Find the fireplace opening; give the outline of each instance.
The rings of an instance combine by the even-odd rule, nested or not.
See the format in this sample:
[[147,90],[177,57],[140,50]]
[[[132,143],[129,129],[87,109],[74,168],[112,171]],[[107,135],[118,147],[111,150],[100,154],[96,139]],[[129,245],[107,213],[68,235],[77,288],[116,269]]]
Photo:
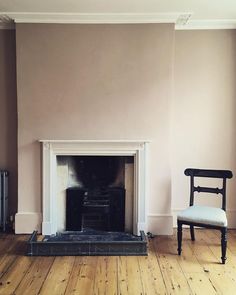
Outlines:
[[133,221],[133,200],[134,160],[133,156],[57,156],[58,197],[59,202],[59,217],[58,215],[59,230],[64,231],[86,231],[91,230],[115,232],[128,232],[132,233]]

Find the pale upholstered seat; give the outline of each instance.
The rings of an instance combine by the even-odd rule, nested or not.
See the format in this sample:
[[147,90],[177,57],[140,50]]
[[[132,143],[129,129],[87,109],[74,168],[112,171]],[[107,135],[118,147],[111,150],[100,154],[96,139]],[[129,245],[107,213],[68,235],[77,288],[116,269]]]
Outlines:
[[[178,214],[177,219],[178,229],[177,233],[178,243],[178,254],[181,255],[182,247],[182,225],[190,225],[190,232],[192,241],[196,240],[195,239],[194,230],[194,226],[204,227],[214,229],[221,230],[221,245],[222,255],[221,259],[223,264],[225,263],[226,259],[227,237],[226,238],[227,230],[226,203],[226,179],[232,178],[232,172],[228,170],[219,170],[201,169],[189,168],[184,171],[186,176],[190,176],[190,198],[189,207]],[[222,196],[222,207],[218,208],[206,206],[202,206],[194,205],[194,201],[195,193],[210,193]],[[202,186],[195,186],[194,182],[196,177],[199,178],[215,178],[222,179],[222,188],[217,188]]]
[[201,224],[208,225],[212,225],[226,227],[227,225],[227,220],[225,211],[220,208],[216,208],[212,207],[204,206],[193,205],[179,213],[177,217],[178,220],[182,220],[191,222],[195,222]]

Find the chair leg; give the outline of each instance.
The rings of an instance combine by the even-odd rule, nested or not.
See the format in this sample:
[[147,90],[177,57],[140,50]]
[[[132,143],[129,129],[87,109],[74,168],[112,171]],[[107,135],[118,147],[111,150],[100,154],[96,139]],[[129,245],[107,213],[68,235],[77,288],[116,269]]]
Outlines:
[[190,227],[190,233],[192,242],[193,241],[195,241],[194,227],[192,224]]
[[222,264],[225,264],[226,258],[227,241],[227,228],[223,228],[222,230],[221,228],[221,245],[222,255],[221,260],[222,258]]
[[182,247],[181,249],[182,241],[182,223],[178,221],[177,222],[178,226],[177,233],[178,247],[177,251],[178,249],[178,255],[181,255]]

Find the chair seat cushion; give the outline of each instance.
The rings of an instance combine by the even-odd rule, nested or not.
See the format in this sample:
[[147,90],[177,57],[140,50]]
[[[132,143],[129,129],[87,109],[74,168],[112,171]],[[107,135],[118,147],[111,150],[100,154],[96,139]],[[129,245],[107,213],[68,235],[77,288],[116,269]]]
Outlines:
[[204,206],[193,205],[179,213],[177,217],[178,220],[183,221],[210,225],[223,227],[227,227],[227,220],[225,211],[219,208]]

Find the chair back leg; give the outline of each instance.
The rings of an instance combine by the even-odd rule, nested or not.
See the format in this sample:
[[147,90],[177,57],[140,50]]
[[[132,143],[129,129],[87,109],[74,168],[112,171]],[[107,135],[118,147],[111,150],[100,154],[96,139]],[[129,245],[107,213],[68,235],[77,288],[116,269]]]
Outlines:
[[227,228],[223,228],[222,230],[221,228],[221,245],[222,255],[221,260],[222,258],[222,264],[225,264],[226,258],[227,241]]
[[192,242],[193,241],[195,241],[194,227],[192,224],[190,227],[190,233]]
[[182,247],[181,248],[182,244],[182,224],[178,219],[177,223],[178,227],[177,232],[178,248],[177,251],[178,249],[178,255],[181,255]]

